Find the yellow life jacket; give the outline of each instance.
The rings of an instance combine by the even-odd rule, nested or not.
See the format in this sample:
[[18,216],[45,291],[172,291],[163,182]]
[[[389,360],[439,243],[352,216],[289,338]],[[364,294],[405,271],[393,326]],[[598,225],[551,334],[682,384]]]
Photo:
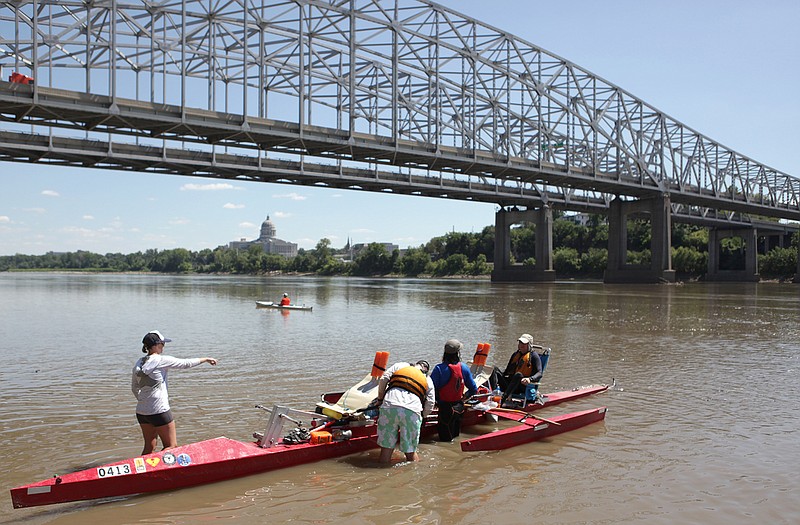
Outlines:
[[389,381],[387,390],[391,388],[400,388],[418,396],[423,404],[425,403],[427,388],[427,380],[426,376],[420,369],[415,366],[407,366],[396,371],[391,377]]
[[519,354],[518,351],[515,355],[514,365],[516,368],[515,372],[521,373],[523,377],[530,377],[533,373],[533,369],[531,356],[530,351],[523,354]]

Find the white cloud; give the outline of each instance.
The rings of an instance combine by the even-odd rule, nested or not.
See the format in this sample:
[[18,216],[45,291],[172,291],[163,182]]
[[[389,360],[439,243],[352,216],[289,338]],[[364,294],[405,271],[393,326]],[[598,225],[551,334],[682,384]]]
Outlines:
[[256,226],[256,224],[249,222],[241,222],[243,223],[239,223],[238,227],[243,229],[246,228],[255,228]]
[[7,223],[5,224],[11,223],[11,219],[7,216],[0,216],[0,223]]
[[115,231],[106,229],[95,230],[87,228],[71,226],[67,226],[59,230],[66,235],[79,239],[82,242],[90,242],[116,240],[121,240],[121,237],[117,236]]
[[158,245],[157,248],[162,248],[166,246],[172,246],[176,245],[175,240],[168,236],[163,234],[147,234],[143,236],[143,240],[148,243]]
[[278,211],[272,214],[273,217],[280,218],[287,218],[291,216],[292,214],[286,212],[282,212]]
[[241,209],[245,208],[245,205],[241,204],[226,203],[223,207],[225,209]]
[[190,224],[191,220],[184,218],[176,218],[169,221],[169,224],[174,225],[183,225]]
[[316,240],[308,238],[303,238],[295,241],[299,248],[309,249],[313,249],[319,241],[319,239]]
[[83,218],[85,220],[93,220],[95,219],[94,216],[90,215],[84,215]]
[[42,214],[46,213],[46,209],[44,208],[24,208],[23,211],[28,212],[36,213],[38,214]]
[[413,237],[399,237],[394,239],[394,243],[395,242],[399,245],[411,245],[418,242],[417,238]]
[[200,184],[188,183],[190,184],[185,184],[179,189],[182,191],[214,191],[235,190],[242,189],[236,187],[231,184],[227,183],[220,183]]
[[296,201],[303,201],[307,199],[307,197],[298,194],[293,192],[294,193],[273,195],[273,198],[284,199],[288,199]]
[[42,195],[54,197],[58,197],[60,196],[58,192],[51,190],[43,190],[41,193]]

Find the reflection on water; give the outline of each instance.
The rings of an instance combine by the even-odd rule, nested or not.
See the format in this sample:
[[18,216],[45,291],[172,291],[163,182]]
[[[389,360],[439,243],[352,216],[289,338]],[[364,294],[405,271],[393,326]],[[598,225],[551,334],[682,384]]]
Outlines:
[[[97,504],[83,503],[13,511],[8,497],[1,522],[50,523],[194,523],[200,520],[225,520],[230,523],[292,522],[297,523],[530,523],[531,512],[542,523],[742,523],[754,519],[796,524],[800,517],[795,501],[797,456],[795,435],[797,418],[800,286],[769,284],[689,284],[682,286],[608,286],[597,283],[493,284],[486,281],[95,275],[0,274],[1,311],[5,366],[0,367],[0,437],[4,443],[2,485],[9,488],[72,470],[137,454],[142,448],[128,378],[144,333],[155,328],[174,340],[166,349],[175,356],[217,356],[220,365],[171,373],[171,397],[181,443],[224,435],[245,441],[265,424],[254,404],[278,402],[299,408],[312,408],[321,392],[346,389],[369,372],[375,351],[391,351],[391,362],[421,358],[438,361],[444,341],[455,336],[465,343],[467,359],[480,341],[493,344],[488,363],[504,365],[524,331],[554,350],[542,389],[551,391],[616,380],[617,388],[605,394],[547,410],[544,416],[602,405],[610,407],[605,422],[541,442],[498,452],[462,453],[457,444],[422,442],[420,463],[384,469],[374,467],[376,451],[197,488]],[[256,309],[255,300],[275,300],[287,291],[295,302],[314,306],[313,312]]]

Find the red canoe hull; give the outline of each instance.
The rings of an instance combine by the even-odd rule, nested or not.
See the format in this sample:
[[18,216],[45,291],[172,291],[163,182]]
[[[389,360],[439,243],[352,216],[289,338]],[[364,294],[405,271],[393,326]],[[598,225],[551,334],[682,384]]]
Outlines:
[[478,451],[497,450],[509,448],[519,445],[536,441],[580,428],[587,425],[604,420],[607,408],[603,407],[548,418],[551,422],[540,420],[530,417],[517,426],[497,431],[460,442],[462,451]]
[[[133,458],[47,479],[39,482],[11,489],[13,508],[18,508],[163,491],[195,486],[352,454],[376,448],[376,425],[350,427],[352,439],[316,444],[307,443],[287,445],[280,444],[270,448],[259,448],[256,443],[246,443],[222,437],[177,447],[168,451]],[[527,412],[602,392],[607,385],[547,394],[544,405],[537,404],[529,405],[523,409]],[[485,413],[480,411],[466,411],[461,426],[468,427],[485,421]],[[436,432],[436,422],[428,420],[423,429],[423,435],[430,435]]]
[[342,456],[368,450],[376,446],[374,434],[349,439],[350,440],[319,444],[278,445],[271,448],[259,448],[256,443],[245,443],[222,437],[178,447],[167,451],[130,459],[95,468],[51,478],[40,482],[10,490],[14,508],[26,507],[92,499],[114,497],[184,488]]

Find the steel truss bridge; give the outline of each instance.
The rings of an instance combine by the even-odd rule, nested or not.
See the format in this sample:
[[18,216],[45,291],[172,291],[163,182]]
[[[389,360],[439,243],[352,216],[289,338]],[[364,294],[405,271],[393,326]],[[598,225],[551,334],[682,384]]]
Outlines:
[[[614,198],[629,200],[667,197],[674,220],[706,224],[751,223],[753,216],[800,221],[800,180],[727,148],[583,68],[523,40],[426,0],[208,0],[204,1],[22,0],[0,3],[0,160],[153,172],[228,179],[308,185],[466,200],[532,208],[547,205],[557,209],[605,213]],[[4,82],[13,71],[34,78],[33,84]]]

